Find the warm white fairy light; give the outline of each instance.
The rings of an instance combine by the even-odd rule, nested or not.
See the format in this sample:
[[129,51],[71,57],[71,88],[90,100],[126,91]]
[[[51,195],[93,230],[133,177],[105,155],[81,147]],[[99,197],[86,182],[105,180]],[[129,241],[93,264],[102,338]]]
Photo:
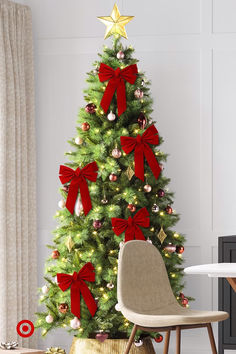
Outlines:
[[164,212],[162,210],[159,214],[160,216],[164,216]]

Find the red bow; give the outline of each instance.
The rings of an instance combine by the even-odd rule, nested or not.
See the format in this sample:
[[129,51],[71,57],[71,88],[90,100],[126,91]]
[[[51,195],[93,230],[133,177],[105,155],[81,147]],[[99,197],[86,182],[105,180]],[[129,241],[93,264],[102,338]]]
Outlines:
[[83,169],[78,168],[74,170],[68,167],[61,165],[59,172],[60,176],[59,177],[62,183],[63,184],[67,183],[71,181],[67,198],[66,205],[67,209],[73,214],[76,201],[79,189],[80,189],[81,201],[83,206],[84,214],[87,215],[90,210],[91,210],[92,206],[88,187],[86,179],[91,180],[89,181],[95,182],[97,178],[97,174],[98,168],[96,162],[88,163]]
[[141,229],[140,230],[140,226],[145,227],[149,227],[150,223],[149,214],[146,208],[142,208],[135,214],[134,218],[130,217],[129,216],[128,220],[117,218],[112,218],[112,226],[114,233],[118,236],[125,231],[125,242],[132,240],[136,238],[138,240],[145,240],[145,238]]
[[134,149],[135,171],[135,175],[143,181],[144,181],[144,155],[156,179],[158,178],[160,173],[161,169],[149,144],[158,145],[159,141],[158,132],[154,125],[151,125],[140,137],[139,133],[136,138],[130,137],[126,137],[122,136],[120,137],[122,148],[127,155]]
[[118,115],[120,116],[126,109],[126,98],[125,85],[125,81],[127,81],[131,84],[135,83],[138,71],[136,64],[131,65],[121,70],[119,67],[115,70],[107,65],[101,62],[99,70],[99,74],[98,74],[100,82],[109,81],[107,86],[100,104],[104,111],[106,113],[110,105],[113,95],[117,89],[117,97]]
[[71,275],[62,273],[58,273],[57,276],[58,286],[64,291],[71,287],[71,311],[76,317],[80,318],[80,292],[92,316],[94,316],[97,309],[97,305],[85,281],[95,282],[95,276],[94,269],[93,265],[89,262],[84,265],[79,272],[75,272]]

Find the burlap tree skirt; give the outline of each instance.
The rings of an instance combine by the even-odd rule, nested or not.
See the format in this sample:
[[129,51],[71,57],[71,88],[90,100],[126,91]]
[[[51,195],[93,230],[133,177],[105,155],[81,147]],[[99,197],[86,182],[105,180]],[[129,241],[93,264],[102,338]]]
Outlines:
[[[126,339],[107,339],[102,343],[96,339],[78,338],[74,337],[70,351],[70,354],[123,354],[125,350],[128,340]],[[155,352],[150,338],[146,338],[143,345],[141,347],[137,347],[133,344],[130,351],[130,354],[155,354]]]

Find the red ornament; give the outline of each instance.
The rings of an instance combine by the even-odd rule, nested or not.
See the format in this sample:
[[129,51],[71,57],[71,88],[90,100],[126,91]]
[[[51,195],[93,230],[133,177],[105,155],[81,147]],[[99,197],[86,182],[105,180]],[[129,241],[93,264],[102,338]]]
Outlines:
[[132,137],[128,137],[122,136],[120,138],[122,148],[126,154],[130,154],[134,150],[135,171],[135,175],[144,182],[144,158],[150,167],[155,178],[158,179],[161,170],[150,145],[158,145],[159,141],[158,132],[154,125],[152,125],[141,135],[138,134],[136,138]]
[[64,314],[68,312],[69,308],[68,304],[64,303],[61,303],[58,308],[60,310],[58,311]]
[[136,206],[132,204],[128,204],[127,208],[132,212],[135,212],[136,210]]
[[165,210],[166,210],[167,215],[168,214],[172,214],[173,212],[173,208],[172,210],[171,206],[168,205]]
[[106,333],[99,333],[97,334],[96,335],[96,339],[100,341],[100,342],[104,342],[108,337],[108,334]]
[[163,341],[163,337],[160,333],[158,336],[154,338],[155,342],[160,343]]
[[157,193],[159,195],[157,196],[161,198],[165,196],[165,191],[163,189],[159,189]]
[[96,111],[96,105],[92,103],[90,103],[86,105],[85,110],[87,113],[94,114]]
[[140,128],[140,129],[144,129],[146,127],[147,121],[147,120],[144,114],[142,113],[141,112],[137,120],[138,124]]
[[184,299],[183,298],[181,302],[182,304],[182,305],[186,307],[188,304],[188,300],[189,299],[185,298]]
[[84,122],[81,127],[83,131],[87,131],[91,128],[90,127],[89,123],[85,122]]
[[57,249],[53,251],[51,255],[52,258],[54,259],[58,259],[60,257],[60,253]]
[[174,253],[176,250],[176,246],[173,244],[169,243],[168,245],[164,247],[164,250],[169,252],[170,253]]
[[111,173],[109,177],[110,181],[116,181],[117,179],[117,175],[116,175],[113,173]]
[[104,111],[106,113],[110,105],[112,99],[116,91],[117,95],[117,99],[118,115],[119,117],[126,109],[126,100],[125,81],[129,82],[130,84],[134,84],[136,80],[138,72],[137,65],[135,64],[128,66],[121,70],[119,67],[115,70],[102,62],[99,69],[99,74],[98,74],[100,82],[104,82],[109,80],[107,86],[100,104]]
[[178,246],[176,246],[176,253],[181,254],[184,252],[184,246],[180,245]]
[[57,279],[58,285],[62,291],[65,291],[71,287],[71,311],[76,317],[80,318],[80,295],[82,295],[91,315],[94,316],[97,309],[97,305],[85,281],[95,282],[95,270],[92,264],[89,262],[82,267],[78,273],[74,271],[73,275],[61,273],[57,273]]
[[100,229],[102,226],[102,222],[99,220],[94,220],[93,223],[93,227],[96,229]]
[[146,208],[145,207],[141,209],[133,216],[135,217],[129,217],[128,220],[117,218],[113,218],[111,219],[112,223],[112,228],[115,234],[118,236],[124,232],[125,232],[125,242],[136,239],[139,240],[144,240],[145,242],[145,238],[141,229],[140,230],[140,226],[145,228],[149,227],[150,223],[149,214]]
[[66,166],[61,165],[59,171],[61,183],[64,184],[70,182],[69,192],[67,197],[66,204],[66,208],[73,214],[79,190],[80,190],[81,200],[83,207],[83,209],[86,216],[92,207],[88,186],[86,179],[92,182],[96,182],[98,168],[96,162],[88,163],[84,168],[80,169],[79,167],[75,170],[72,169]]

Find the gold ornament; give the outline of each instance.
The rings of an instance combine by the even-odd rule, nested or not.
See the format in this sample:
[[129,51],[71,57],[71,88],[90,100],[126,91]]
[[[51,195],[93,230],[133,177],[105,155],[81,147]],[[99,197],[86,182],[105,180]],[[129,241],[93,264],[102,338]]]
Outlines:
[[57,353],[62,354],[66,354],[65,350],[59,347],[51,347],[46,349],[48,350],[44,353],[47,354],[53,354]]
[[166,238],[167,236],[162,227],[161,228],[157,236],[161,243],[162,244]]
[[71,237],[72,236],[69,236],[66,241],[65,244],[67,247],[69,251],[70,253],[74,245],[74,243]]
[[125,173],[127,176],[129,180],[131,180],[134,174],[135,174],[132,168],[129,166],[126,171]]
[[116,3],[113,8],[112,12],[110,16],[106,16],[98,17],[98,18],[102,23],[106,25],[106,30],[104,38],[105,39],[113,35],[117,34],[127,39],[127,34],[125,29],[125,25],[132,20],[134,16],[121,16],[118,7]]

